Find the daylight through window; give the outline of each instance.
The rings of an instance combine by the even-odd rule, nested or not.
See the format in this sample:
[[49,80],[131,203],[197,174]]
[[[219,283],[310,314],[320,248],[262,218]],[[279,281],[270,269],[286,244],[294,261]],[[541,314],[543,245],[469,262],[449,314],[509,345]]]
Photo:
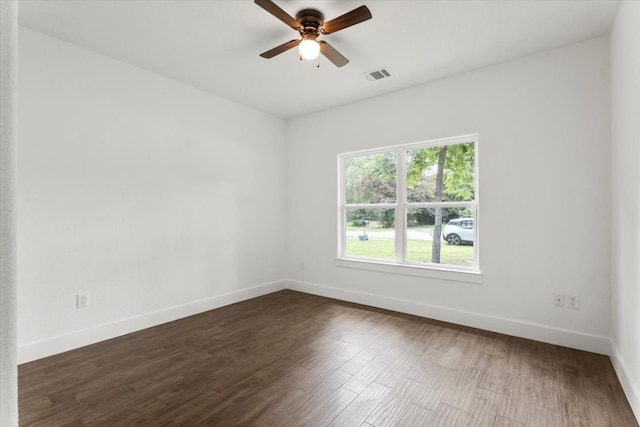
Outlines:
[[478,271],[478,235],[477,166],[477,135],[466,136],[340,155],[339,258],[418,266]]

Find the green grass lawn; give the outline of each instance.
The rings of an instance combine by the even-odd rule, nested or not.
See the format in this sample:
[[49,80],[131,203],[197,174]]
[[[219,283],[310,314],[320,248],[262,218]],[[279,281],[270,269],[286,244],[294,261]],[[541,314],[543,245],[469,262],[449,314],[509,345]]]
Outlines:
[[[348,237],[346,240],[346,253],[350,256],[366,257],[387,260],[394,260],[395,241],[391,239],[371,239],[367,241],[361,241],[356,237]],[[473,246],[469,245],[452,246],[443,241],[441,247],[441,263],[453,265],[470,266],[473,261]],[[414,240],[412,239],[407,241],[408,257],[408,261],[419,262],[431,262],[431,258],[432,240]]]

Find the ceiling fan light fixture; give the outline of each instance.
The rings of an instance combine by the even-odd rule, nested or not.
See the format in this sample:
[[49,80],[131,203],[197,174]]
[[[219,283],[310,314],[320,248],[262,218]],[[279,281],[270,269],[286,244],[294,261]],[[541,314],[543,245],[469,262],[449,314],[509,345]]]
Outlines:
[[305,39],[300,42],[299,47],[299,52],[301,57],[305,59],[310,60],[316,59],[319,55],[320,51],[320,45],[316,40],[312,39]]

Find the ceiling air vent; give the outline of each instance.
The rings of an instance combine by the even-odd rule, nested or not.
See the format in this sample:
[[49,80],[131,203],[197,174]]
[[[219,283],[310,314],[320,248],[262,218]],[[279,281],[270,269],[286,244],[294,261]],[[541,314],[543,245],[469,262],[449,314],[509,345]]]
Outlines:
[[374,81],[384,79],[390,77],[391,77],[391,72],[390,74],[389,70],[384,67],[369,71],[365,73],[364,74],[367,80]]

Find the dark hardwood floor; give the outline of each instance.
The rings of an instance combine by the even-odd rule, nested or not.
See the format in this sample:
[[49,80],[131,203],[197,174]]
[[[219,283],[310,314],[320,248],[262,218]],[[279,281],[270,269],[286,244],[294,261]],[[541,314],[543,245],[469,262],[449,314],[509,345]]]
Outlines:
[[291,291],[283,291],[19,366],[19,404],[21,425],[171,426],[175,425],[330,426],[638,426],[607,357],[422,318],[347,303]]

